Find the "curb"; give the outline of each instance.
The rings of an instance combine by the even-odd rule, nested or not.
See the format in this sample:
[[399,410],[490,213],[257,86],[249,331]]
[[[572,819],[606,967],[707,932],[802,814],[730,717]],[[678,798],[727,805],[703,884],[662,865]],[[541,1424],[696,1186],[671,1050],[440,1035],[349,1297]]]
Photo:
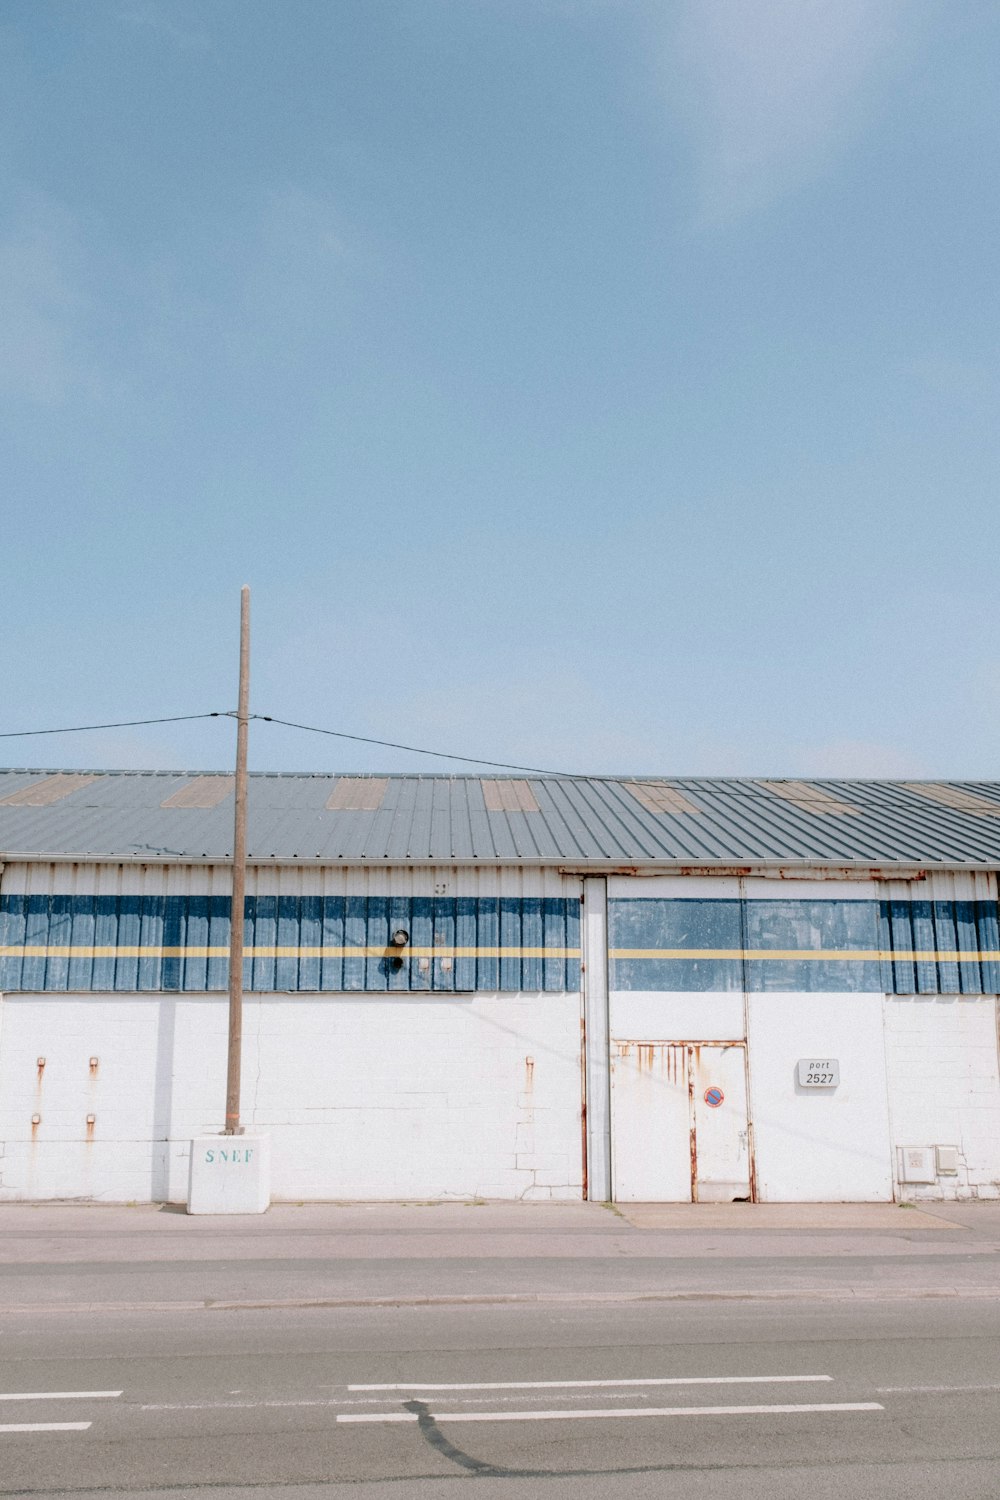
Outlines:
[[787,1290],[697,1290],[661,1293],[563,1293],[451,1294],[417,1297],[371,1297],[219,1300],[215,1299],[153,1302],[26,1303],[0,1306],[0,1316],[91,1313],[192,1312],[216,1312],[468,1306],[671,1304],[693,1302],[791,1302],[796,1301],[863,1302],[923,1300],[1000,1299],[1000,1288],[937,1287],[904,1289],[806,1288]]

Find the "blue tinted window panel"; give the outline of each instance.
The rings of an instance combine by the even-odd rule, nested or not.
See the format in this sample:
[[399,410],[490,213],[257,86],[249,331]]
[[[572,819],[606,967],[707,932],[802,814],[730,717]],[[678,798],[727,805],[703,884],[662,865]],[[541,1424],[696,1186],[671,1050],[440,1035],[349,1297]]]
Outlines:
[[[414,897],[412,903],[411,949],[430,950],[433,946],[433,914],[431,897]],[[414,954],[408,960],[410,979],[410,988],[415,991],[424,991],[431,989],[431,959],[426,956],[418,956]]]
[[892,993],[895,986],[892,958],[892,940],[891,925],[888,908],[889,902],[879,902],[879,945],[882,956],[880,968],[881,972],[881,986],[884,992]]
[[[622,898],[609,901],[610,986],[613,990],[684,991],[704,992],[741,990],[743,985],[742,934],[740,903],[734,900],[714,899]],[[690,959],[677,956],[681,950],[698,950]]]
[[547,992],[563,991],[566,987],[566,958],[558,955],[558,950],[568,947],[566,934],[568,902],[560,898],[547,898],[541,903],[542,928],[542,940],[546,955],[543,961],[542,988]]
[[164,991],[177,991],[182,987],[182,962],[181,953],[185,939],[185,915],[183,898],[173,896],[165,898],[163,905],[161,984]]
[[[935,933],[935,946],[940,954],[958,951],[958,937],[956,929],[955,903],[948,901],[934,901],[933,906],[933,917]],[[938,979],[941,993],[950,994],[961,993],[960,963],[939,956],[938,963]]]
[[829,958],[825,957],[815,959],[747,959],[747,986],[750,992],[817,992],[864,992],[879,993],[882,988],[881,966],[877,959],[863,960]]
[[300,912],[300,898],[286,895],[277,897],[276,942],[279,949],[291,949],[291,956],[277,955],[275,961],[275,990],[280,991],[296,991],[299,987],[299,949],[302,943]]
[[[581,940],[581,927],[582,905],[580,899],[568,898],[566,902],[566,947],[579,952]],[[566,960],[565,983],[568,990],[575,993],[581,989],[581,961],[578,956]]]
[[374,992],[388,990],[391,958],[388,953],[389,939],[388,898],[379,896],[368,897],[366,909],[366,943],[370,951],[366,961],[366,989]]
[[445,957],[435,957],[433,964],[432,983],[434,990],[451,991],[455,990],[455,981],[453,952],[455,944],[455,903],[453,898],[436,897],[433,904],[434,948],[446,950]]
[[68,990],[70,969],[69,947],[72,940],[73,924],[74,896],[55,894],[48,898],[48,911],[47,924],[49,952],[45,965],[44,988],[53,992]]
[[[50,897],[46,895],[32,895],[27,898],[25,913],[25,933],[24,940],[26,948],[44,948],[50,941],[51,922],[50,917]],[[38,991],[46,989],[47,965],[44,953],[33,954],[25,952],[22,968],[22,986],[27,991]],[[68,940],[72,942],[74,909],[71,905]]]
[[367,938],[367,914],[365,897],[349,896],[345,900],[345,918],[344,939],[345,953],[343,965],[343,989],[348,992],[364,991],[366,964],[363,951]]
[[[213,949],[228,949],[230,933],[230,914],[231,898],[217,895],[209,898],[209,946]],[[228,954],[224,953],[210,956],[206,968],[206,988],[211,991],[225,991],[228,987]]]
[[74,991],[90,991],[93,971],[92,951],[95,939],[96,925],[95,896],[76,899],[72,907],[72,919],[71,942],[74,950],[69,959],[68,988]]
[[[51,942],[51,902],[54,898],[47,895],[36,894],[24,898],[24,942],[25,948],[21,968],[21,985],[26,991],[43,990],[47,984],[48,961],[44,952],[29,953],[28,948],[43,949]],[[73,907],[69,912],[69,931],[64,941],[67,948],[72,938],[72,925]],[[65,961],[68,973],[68,955]]]
[[[747,986],[752,992],[880,992],[882,984],[877,903],[870,901],[805,900],[748,900],[745,915],[746,945],[751,952],[770,949],[792,953],[810,953],[815,957],[747,958]],[[872,956],[837,958],[837,951]]]
[[1000,958],[993,956],[1000,952],[1000,926],[996,902],[975,902],[975,912],[979,949],[984,956],[981,962],[981,971],[984,994],[1000,994]]
[[160,991],[163,987],[163,971],[162,948],[165,925],[165,897],[158,894],[145,894],[140,899],[140,946],[143,951],[139,961],[138,985],[139,991]]
[[735,900],[640,898],[613,899],[608,903],[609,941],[611,949],[668,949],[731,950],[738,958],[742,937],[740,903]]
[[138,990],[139,964],[139,955],[128,951],[138,947],[140,940],[140,898],[136,895],[124,895],[119,898],[117,935],[118,947],[114,963],[114,990],[120,992],[132,992]]
[[500,989],[500,962],[496,954],[500,941],[500,908],[499,897],[481,898],[477,904],[478,947],[480,951],[477,960],[477,990],[495,993]]
[[273,992],[275,988],[275,959],[272,953],[277,941],[277,896],[259,895],[253,900],[252,946],[253,950],[252,961],[248,960],[244,968],[250,970],[250,990],[261,992]]
[[323,899],[322,914],[322,943],[324,951],[321,961],[321,989],[325,992],[343,991],[343,952],[346,906],[344,898],[339,896],[327,896]]
[[521,904],[518,898],[500,897],[500,943],[501,949],[499,989],[504,992],[515,992],[521,989]]
[[979,946],[976,916],[976,903],[972,901],[958,901],[953,904],[957,950],[962,956],[958,966],[961,993],[981,994],[983,990],[979,953]]
[[22,974],[24,961],[23,951],[27,911],[27,896],[19,894],[0,895],[0,947],[14,949],[14,952],[0,959],[0,990],[19,990],[23,988]]
[[95,947],[104,951],[95,953],[91,976],[91,988],[95,991],[113,991],[115,987],[115,951],[118,945],[118,897],[103,895],[94,898]]
[[209,931],[209,896],[188,896],[186,903],[186,941],[187,949],[184,960],[182,989],[189,992],[202,992],[207,988],[208,960],[204,950],[208,947]]
[[915,947],[912,916],[912,903],[906,900],[895,900],[882,903],[888,935],[885,945],[892,953],[890,983],[887,988],[890,993],[912,994],[917,992],[917,980],[916,967],[912,955]]
[[740,956],[729,959],[632,959],[612,958],[610,965],[610,986],[612,990],[625,991],[701,992],[729,992],[743,990],[744,965]]
[[878,949],[878,908],[874,901],[788,900],[751,900],[746,903],[746,944],[748,949],[774,949],[831,952],[842,950],[874,952]]
[[475,898],[461,896],[455,902],[456,912],[455,939],[456,948],[471,950],[467,955],[457,956],[455,962],[455,988],[459,991],[471,991],[477,989],[477,959],[474,953],[479,944],[478,903]]
[[[935,953],[936,943],[931,901],[916,899],[911,902],[911,919],[913,946],[915,952],[919,954]],[[930,994],[939,993],[937,965],[933,957],[917,957],[915,961],[916,977],[915,993]]]
[[300,940],[302,951],[299,958],[298,987],[304,991],[319,991],[321,978],[321,961],[319,952],[309,953],[309,949],[318,950],[322,943],[322,898],[318,896],[301,897],[299,908]]
[[539,991],[543,989],[544,963],[542,957],[535,957],[529,950],[542,948],[544,940],[544,931],[542,915],[542,903],[539,898],[529,897],[521,901],[521,941],[524,951],[522,959],[521,988],[526,991]]

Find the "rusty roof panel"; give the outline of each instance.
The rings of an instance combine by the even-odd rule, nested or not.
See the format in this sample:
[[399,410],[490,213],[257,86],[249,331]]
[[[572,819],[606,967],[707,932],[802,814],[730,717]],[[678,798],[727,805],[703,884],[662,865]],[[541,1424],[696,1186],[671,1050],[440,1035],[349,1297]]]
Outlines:
[[327,810],[360,811],[376,811],[381,808],[388,785],[387,778],[351,776],[342,776],[337,778],[332,792],[326,801],[325,806]]
[[19,789],[0,799],[0,805],[39,807],[45,807],[61,801],[75,792],[99,779],[98,774],[62,773],[52,773]]
[[807,812],[830,816],[855,816],[859,809],[841,800],[821,786],[799,780],[759,780],[756,784],[774,795],[798,806]]
[[964,788],[952,784],[923,782],[909,782],[904,785],[911,791],[938,804],[977,816],[1000,817],[1000,802],[990,802],[981,796],[973,794]]
[[669,814],[697,814],[700,810],[680,792],[663,781],[638,781],[625,783],[627,791],[640,802],[642,806],[651,811]]
[[481,779],[481,783],[486,809],[492,812],[539,812],[539,806],[528,780]]
[[160,803],[161,808],[207,809],[215,807],[233,793],[236,778],[225,774],[197,776]]

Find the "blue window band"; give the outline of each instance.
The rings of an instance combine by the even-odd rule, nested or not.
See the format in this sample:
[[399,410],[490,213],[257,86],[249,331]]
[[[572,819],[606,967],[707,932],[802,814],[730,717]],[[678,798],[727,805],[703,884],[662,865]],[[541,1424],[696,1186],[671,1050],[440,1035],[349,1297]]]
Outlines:
[[[246,900],[244,988],[254,992],[314,991],[359,992],[578,991],[580,986],[580,902],[572,898],[316,897],[263,896]],[[14,895],[0,897],[0,989],[7,992],[70,991],[222,991],[228,983],[229,897]],[[410,936],[402,952],[391,947],[390,935],[402,927]]]
[[682,992],[747,990],[753,992],[840,991],[943,994],[990,994],[1000,992],[1000,935],[996,903],[987,901],[717,900],[693,898],[617,898],[609,902],[609,956],[611,989]]

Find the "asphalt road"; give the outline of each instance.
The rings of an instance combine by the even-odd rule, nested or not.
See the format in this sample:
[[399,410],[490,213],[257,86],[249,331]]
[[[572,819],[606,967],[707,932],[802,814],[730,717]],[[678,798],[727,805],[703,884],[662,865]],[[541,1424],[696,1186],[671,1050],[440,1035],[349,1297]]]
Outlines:
[[459,1500],[467,1492],[503,1500],[678,1497],[682,1500],[801,1500],[995,1500],[1000,1492],[1000,1299],[960,1298],[951,1300],[727,1302],[634,1305],[451,1306],[245,1310],[9,1312],[0,1324],[0,1497],[121,1495],[222,1500],[356,1496],[361,1500]]

